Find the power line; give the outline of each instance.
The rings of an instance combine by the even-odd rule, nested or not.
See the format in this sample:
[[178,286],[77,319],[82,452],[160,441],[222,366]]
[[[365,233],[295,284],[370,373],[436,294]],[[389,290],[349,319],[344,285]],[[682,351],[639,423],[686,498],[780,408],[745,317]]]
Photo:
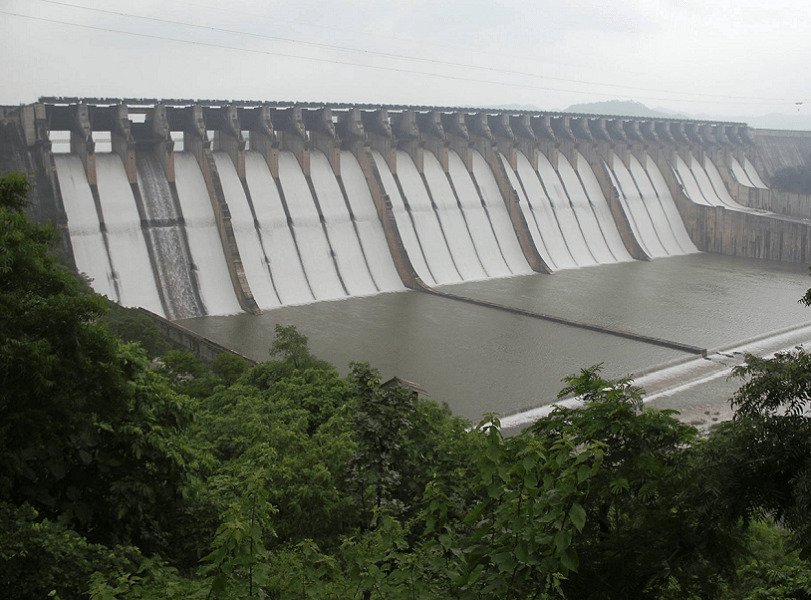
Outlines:
[[423,40],[385,32],[378,32],[362,29],[324,25],[324,24],[281,19],[260,14],[232,8],[225,9],[186,0],[181,0],[187,5],[203,9],[229,14],[238,14],[276,23],[292,25],[353,34],[380,38],[384,37],[388,40],[392,39],[423,46],[429,45],[439,48],[453,49],[475,54],[486,55],[502,59],[517,59],[507,55],[465,46],[433,40],[429,42]]
[[[521,89],[546,91],[595,96],[612,97],[611,94],[578,90],[572,90],[543,86],[521,84],[491,80],[457,76],[393,67],[389,67],[325,58],[305,56],[279,52],[231,46],[135,32],[45,18],[0,10],[0,14],[37,21],[91,30],[156,40],[256,54],[316,62],[358,67],[374,70],[425,76],[447,80],[503,86]],[[687,102],[703,104],[713,103],[720,104],[739,104],[743,105],[758,104],[772,105],[795,102],[794,101],[748,102],[737,102],[664,98],[660,97],[636,96],[645,100]]]
[[515,75],[581,85],[588,85],[633,91],[637,91],[711,98],[718,98],[738,100],[750,100],[774,103],[794,103],[797,99],[742,96],[668,90],[599,82],[542,75],[537,73],[442,60],[352,47],[257,33],[240,30],[192,23],[85,6],[57,0],[38,0],[44,3],[122,17],[140,19],[158,23],[244,36],[345,52],[358,53],[369,56],[378,56],[391,59],[486,71],[508,75]]

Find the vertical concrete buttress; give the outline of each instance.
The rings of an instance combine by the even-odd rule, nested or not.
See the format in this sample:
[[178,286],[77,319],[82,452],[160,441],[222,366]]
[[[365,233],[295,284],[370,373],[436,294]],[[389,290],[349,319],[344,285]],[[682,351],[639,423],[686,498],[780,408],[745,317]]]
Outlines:
[[[387,165],[395,165],[391,172],[396,172],[396,153],[392,131],[386,111],[378,111],[369,115],[351,113],[348,118],[353,122],[345,127],[356,132],[352,139],[347,141],[349,150],[354,154],[365,177],[395,267],[402,282],[407,288],[422,291],[430,290],[416,272],[404,246],[394,215],[390,198],[386,193],[381,176],[373,157],[369,138],[374,139],[374,149],[386,158]],[[370,130],[367,134],[366,123],[370,123]]]
[[97,184],[97,179],[95,161],[95,143],[92,136],[92,127],[90,121],[88,108],[86,104],[79,104],[72,108],[72,120],[70,132],[70,152],[80,158],[84,167],[87,179],[91,186]]
[[608,169],[613,166],[614,155],[629,154],[624,133],[614,132],[615,126],[609,128],[608,119],[600,117],[589,120],[584,124],[594,141],[582,152],[594,173],[624,245],[631,257],[637,260],[649,261],[653,260],[642,247],[633,231],[629,217],[620,199],[620,192],[614,184]]
[[25,161],[25,170],[30,173],[32,202],[27,212],[31,211],[39,222],[49,222],[56,227],[59,238],[59,255],[61,260],[75,271],[76,265],[68,228],[67,216],[56,170],[49,133],[48,114],[45,104],[40,103],[22,106],[18,109],[17,118],[12,120],[12,126],[19,137],[18,143],[25,148],[21,154]]
[[[520,199],[518,193],[511,184],[503,163],[499,155],[498,143],[495,138],[489,124],[487,115],[480,113],[467,116],[467,127],[472,145],[482,156],[493,174],[523,255],[532,270],[541,273],[552,273],[550,269],[541,256],[530,233],[526,218],[519,203]],[[513,162],[510,164],[515,165],[515,148],[503,148],[512,153]]]
[[190,152],[196,159],[201,170],[214,214],[217,228],[223,249],[230,280],[240,307],[247,312],[257,314],[261,312],[252,293],[246,276],[233,229],[230,213],[207,136],[202,106],[196,105],[184,109],[184,129],[183,133],[184,151]]

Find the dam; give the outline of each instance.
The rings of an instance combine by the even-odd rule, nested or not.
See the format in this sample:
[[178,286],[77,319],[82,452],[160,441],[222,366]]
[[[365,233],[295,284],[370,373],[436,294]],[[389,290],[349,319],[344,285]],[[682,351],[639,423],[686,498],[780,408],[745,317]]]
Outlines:
[[274,323],[294,323],[310,337],[315,351],[344,369],[349,360],[368,360],[386,373],[417,381],[458,413],[473,419],[488,411],[511,412],[553,398],[561,377],[591,363],[605,362],[608,375],[641,372],[811,320],[795,302],[808,286],[803,272],[811,259],[811,198],[770,188],[775,170],[811,159],[811,137],[751,129],[743,123],[658,119],[468,108],[138,99],[44,98],[32,105],[2,108],[0,167],[33,174],[33,216],[58,227],[62,261],[88,277],[94,290],[125,306],[141,307],[258,360],[266,358]]

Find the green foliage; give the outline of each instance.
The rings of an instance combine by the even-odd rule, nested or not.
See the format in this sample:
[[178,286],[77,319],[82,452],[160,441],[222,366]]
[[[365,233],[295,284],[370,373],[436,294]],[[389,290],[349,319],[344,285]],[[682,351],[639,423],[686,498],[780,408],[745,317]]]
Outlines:
[[28,204],[27,198],[30,188],[30,184],[26,176],[21,173],[11,172],[0,178],[0,208],[8,211],[21,213],[25,209]]
[[402,449],[412,428],[411,418],[415,410],[415,399],[413,394],[403,388],[397,387],[385,390],[381,388],[379,373],[365,364],[352,363],[349,380],[354,389],[356,400],[353,413],[353,427],[358,449],[350,464],[351,476],[357,488],[357,494],[361,510],[376,519],[382,511],[398,514],[403,511],[402,500],[394,498],[394,491],[403,479],[398,465]]
[[147,353],[150,358],[156,358],[168,351],[176,348],[174,343],[166,339],[152,320],[139,309],[123,307],[113,302],[108,302],[108,310],[100,319],[107,327],[109,331],[119,338],[127,342],[138,343]]
[[811,598],[811,564],[801,558],[798,551],[793,546],[793,535],[772,521],[756,521],[750,525],[747,538],[748,555],[741,558],[734,582],[721,596],[721,600],[771,600],[806,599]]
[[747,355],[747,364],[734,370],[737,376],[749,378],[731,400],[736,410],[735,421],[721,425],[711,441],[711,458],[716,480],[731,514],[739,515],[747,519],[764,515],[772,515],[780,520],[797,535],[806,557],[811,549],[811,431],[811,414],[808,409],[811,396],[811,355],[801,349],[791,352],[782,352],[766,359]]
[[149,369],[144,352],[113,337],[99,321],[106,308],[106,301],[88,290],[84,282],[58,265],[49,250],[54,239],[54,230],[33,224],[19,211],[26,189],[14,175],[2,179],[3,200],[0,209],[0,377],[0,500],[17,505],[29,504],[44,517],[64,523],[94,542],[113,544],[136,543],[149,552],[167,547],[173,508],[180,504],[189,449],[181,433],[191,419],[186,400],[174,393],[160,376]]
[[123,571],[130,571],[136,569],[140,556],[135,548],[110,548],[88,542],[85,538],[57,523],[42,519],[29,504],[16,507],[6,503],[0,503],[0,590],[6,598],[14,597],[19,600],[37,600],[48,597],[52,592],[61,598],[73,598],[82,596],[87,588],[87,581],[94,572],[101,572],[110,575]]
[[735,548],[736,524],[719,518],[702,500],[706,492],[694,452],[697,431],[678,421],[672,411],[642,410],[642,390],[625,379],[610,381],[601,377],[598,365],[566,378],[561,395],[574,394],[582,398],[583,406],[578,408],[555,408],[547,418],[539,420],[530,431],[540,439],[567,439],[576,445],[600,443],[604,454],[600,469],[590,478],[588,495],[581,501],[588,521],[581,537],[572,546],[581,556],[580,576],[569,579],[561,585],[569,596],[579,598],[657,598],[666,588],[676,586],[683,597],[693,591],[704,597],[711,597],[722,573],[732,571],[730,556]]
[[603,456],[601,444],[578,444],[568,437],[544,438],[528,433],[506,439],[502,437],[497,419],[492,418],[482,426],[483,444],[478,456],[482,497],[473,506],[460,525],[446,524],[447,537],[439,536],[439,544],[454,557],[449,568],[453,584],[467,597],[527,598],[537,593],[559,591],[561,582],[569,573],[578,571],[579,558],[573,543],[585,526],[586,516],[582,504],[592,477],[599,471]]
[[254,477],[243,497],[229,506],[225,513],[223,521],[218,528],[212,546],[212,551],[203,559],[205,564],[200,573],[209,579],[210,585],[209,597],[227,599],[255,598],[259,596],[259,591],[267,582],[267,556],[263,540],[273,531],[268,521],[274,511],[267,501],[267,492],[263,481]]

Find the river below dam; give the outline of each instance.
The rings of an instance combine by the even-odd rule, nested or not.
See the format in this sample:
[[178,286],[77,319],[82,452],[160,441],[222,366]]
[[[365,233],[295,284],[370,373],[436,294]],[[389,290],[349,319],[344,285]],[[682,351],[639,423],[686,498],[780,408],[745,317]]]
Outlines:
[[[661,344],[561,324],[529,315],[535,313],[710,350],[731,346],[811,321],[811,309],[797,303],[811,283],[805,267],[702,253],[643,262],[639,261],[560,271],[552,275],[537,274],[444,286],[438,289],[457,295],[522,310],[521,314],[424,293],[406,291],[274,309],[259,315],[208,316],[181,321],[181,325],[255,360],[267,360],[275,324],[292,324],[309,337],[312,351],[345,373],[351,361],[368,361],[387,378],[397,376],[421,385],[434,400],[447,402],[453,412],[475,421],[488,411],[505,415],[552,402],[561,386],[561,378],[586,366],[601,362],[608,377],[643,373],[664,365],[697,358],[693,354]],[[679,406],[678,394],[669,402],[657,401],[657,406]],[[700,391],[690,391],[691,403]]]

